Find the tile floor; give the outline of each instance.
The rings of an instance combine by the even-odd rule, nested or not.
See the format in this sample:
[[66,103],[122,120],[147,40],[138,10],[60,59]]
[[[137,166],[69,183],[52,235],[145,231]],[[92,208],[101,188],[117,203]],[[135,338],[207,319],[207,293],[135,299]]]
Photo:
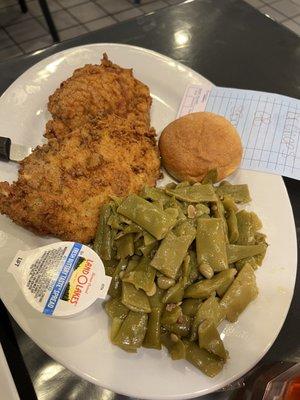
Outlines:
[[[183,1],[185,0],[142,0],[140,5],[133,4],[133,0],[48,0],[48,4],[58,31],[62,41],[78,36],[87,32],[103,28],[113,24],[151,12]],[[27,0],[28,12],[24,14],[21,13],[17,0],[0,0],[0,61],[25,53],[29,53],[48,46],[53,43],[37,0]],[[300,0],[244,0],[249,4],[278,22],[282,24],[300,36]]]

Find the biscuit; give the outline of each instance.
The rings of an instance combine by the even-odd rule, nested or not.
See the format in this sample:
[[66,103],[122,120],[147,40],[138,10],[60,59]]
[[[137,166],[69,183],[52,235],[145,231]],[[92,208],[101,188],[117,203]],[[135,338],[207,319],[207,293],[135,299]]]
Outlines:
[[210,170],[216,169],[218,174],[218,180],[221,180],[234,172],[239,165],[242,157],[242,145],[240,137],[234,126],[225,117],[208,112],[197,112],[182,117],[172,122],[163,130],[159,140],[159,147],[163,165],[168,172],[179,181],[200,182]]

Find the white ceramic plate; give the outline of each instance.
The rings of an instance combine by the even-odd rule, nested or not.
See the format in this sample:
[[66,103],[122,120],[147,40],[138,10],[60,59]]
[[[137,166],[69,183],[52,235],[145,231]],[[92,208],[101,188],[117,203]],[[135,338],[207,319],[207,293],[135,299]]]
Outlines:
[[[261,217],[270,245],[264,265],[257,273],[257,281],[260,292],[259,296],[247,309],[236,324],[223,323],[220,327],[230,358],[223,371],[212,380],[184,361],[173,362],[164,351],[142,349],[136,354],[129,354],[111,345],[108,338],[108,320],[99,302],[85,312],[70,319],[53,319],[39,314],[26,303],[12,276],[5,271],[17,250],[33,248],[51,242],[55,239],[39,237],[16,225],[4,216],[0,216],[0,295],[11,314],[27,334],[48,354],[74,372],[91,382],[120,393],[139,398],[156,399],[180,399],[198,396],[217,390],[238,378],[256,364],[274,342],[286,317],[292,297],[296,273],[297,257],[295,227],[289,199],[281,177],[248,171],[239,170],[233,178],[234,182],[248,183],[253,199],[251,206]],[[3,136],[10,136],[17,144],[36,145],[41,143],[45,124],[49,117],[46,106],[48,97],[61,82],[73,73],[74,69],[88,63],[98,63],[104,50],[113,61],[125,67],[133,67],[136,76],[150,86],[153,99],[152,123],[158,132],[175,117],[186,85],[191,83],[202,84],[207,82],[202,76],[173,60],[151,51],[131,46],[114,44],[95,44],[70,49],[51,56],[32,67],[14,82],[0,99],[0,131]],[[12,180],[16,177],[17,167],[12,163],[0,163],[0,180]]]

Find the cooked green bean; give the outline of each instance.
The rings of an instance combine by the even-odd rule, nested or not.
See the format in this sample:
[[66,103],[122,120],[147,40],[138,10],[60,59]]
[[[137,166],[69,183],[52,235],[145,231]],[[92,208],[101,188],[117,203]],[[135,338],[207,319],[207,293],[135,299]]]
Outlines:
[[255,245],[235,245],[231,244],[227,245],[227,250],[228,262],[230,263],[234,263],[245,258],[255,256],[259,254],[267,252],[266,251],[267,245],[263,243]]
[[224,208],[226,212],[231,211],[231,210],[235,212],[235,213],[238,212],[238,208],[235,203],[232,197],[230,196],[224,196],[222,201],[223,205]]
[[173,360],[176,360],[185,359],[186,355],[186,348],[183,342],[179,337],[178,339],[173,345],[170,352],[170,355]]
[[238,274],[236,278],[231,285],[224,295],[220,303],[220,305],[224,310],[226,314],[226,319],[231,322],[235,322],[240,314],[246,307],[247,305],[257,297],[258,291],[256,284],[255,274],[250,264],[246,264]]
[[152,310],[150,314],[149,315],[148,324],[146,334],[143,342],[143,346],[147,348],[161,349],[161,332],[160,334],[161,326],[161,315],[162,311],[160,309],[156,308],[157,309]]
[[185,358],[206,374],[213,377],[220,371],[227,359],[227,354],[217,329],[222,320],[235,321],[245,308],[257,295],[254,271],[262,262],[268,245],[264,234],[260,232],[262,225],[256,214],[238,208],[236,204],[251,201],[247,185],[234,185],[222,181],[218,187],[214,187],[215,172],[210,172],[202,183],[191,184],[186,182],[168,184],[165,188],[144,188],[140,196],[133,194],[123,199],[115,198],[101,210],[94,247],[103,261],[106,273],[112,277],[108,294],[112,297],[103,305],[111,320],[110,337],[112,342],[128,352],[136,352],[140,346],[160,350],[163,343],[173,360]]
[[210,183],[212,184],[217,182],[218,180],[218,174],[217,169],[212,169],[211,171],[210,169],[202,180],[201,183],[204,184]]
[[225,318],[225,312],[224,308],[220,306],[219,302],[216,297],[213,295],[207,299],[207,300],[200,304],[193,321],[191,328],[191,333],[190,340],[196,340],[198,333],[197,334],[199,325],[203,320],[208,319],[212,320],[217,327],[221,321]]
[[208,376],[212,378],[218,374],[222,369],[225,361],[221,359],[217,356],[205,350],[200,348],[196,343],[188,341],[184,341],[186,348],[186,359],[196,367]]
[[161,201],[164,203],[165,203],[170,200],[170,198],[162,189],[151,187],[145,186],[141,193],[141,195],[142,197],[148,200],[157,201]]
[[188,249],[195,237],[195,229],[190,226],[190,232],[184,235],[177,236],[171,231],[162,241],[160,246],[150,264],[165,275],[171,278],[176,278],[177,273],[186,254]]
[[126,234],[115,241],[116,246],[117,250],[117,258],[120,259],[124,259],[129,256],[132,256],[134,253],[134,248],[133,235],[131,234]]
[[214,275],[214,271],[210,265],[204,262],[199,265],[199,271],[203,277],[204,276],[207,279],[211,279],[213,276]]
[[168,325],[176,323],[178,319],[182,314],[182,310],[181,310],[180,306],[176,305],[175,307],[170,309],[166,308],[163,313],[162,316],[161,321],[162,325]]
[[222,292],[224,292],[224,285],[227,289],[234,279],[237,271],[231,268],[217,273],[212,279],[206,279],[191,285],[185,290],[184,295],[185,298],[198,298],[203,299],[208,298],[212,294],[218,291],[220,287]]
[[108,220],[111,214],[111,209],[110,204],[102,206],[99,219],[98,226],[94,242],[93,248],[96,253],[104,260],[111,260],[112,256],[112,247],[113,233],[111,228],[108,224]]
[[187,337],[190,335],[191,323],[191,318],[183,314],[178,320],[177,322],[169,325],[170,324],[165,324],[164,327],[168,332],[176,334],[179,337]]
[[238,241],[239,237],[239,232],[238,228],[237,219],[235,212],[232,210],[228,210],[230,211],[227,211],[226,219],[228,232],[228,237],[229,243],[235,243]]
[[129,195],[118,208],[118,212],[131,220],[142,227],[157,239],[161,240],[174,225],[176,223],[176,219],[178,215],[178,211],[176,209],[172,209],[172,211],[164,211],[160,210],[152,204],[136,195]]
[[179,200],[185,201],[191,203],[209,202],[216,201],[216,195],[213,186],[210,184],[196,184],[192,186],[177,187],[173,189],[164,189],[168,195],[173,196]]
[[204,263],[204,262],[208,264],[212,267],[214,271],[220,271],[228,268],[226,249],[225,235],[223,229],[222,220],[218,218],[211,218],[203,219],[199,218],[197,224],[196,246],[197,254],[197,258],[198,264]]
[[187,315],[188,316],[194,316],[196,313],[201,303],[201,299],[197,299],[190,298],[186,299],[182,302],[181,307],[183,314]]
[[118,298],[121,296],[122,286],[121,287],[120,273],[125,270],[127,264],[127,260],[120,260],[118,264],[112,277],[112,278],[108,292],[108,295],[112,297],[113,298]]
[[197,258],[196,252],[193,250],[189,250],[188,254],[189,254],[190,259],[189,264],[190,262],[190,272],[188,281],[190,285],[191,282],[192,283],[198,279],[200,279],[198,267]]
[[114,339],[114,344],[115,344],[125,350],[135,352],[142,344],[146,333],[148,317],[146,313],[130,311],[128,315],[122,324],[117,334]]
[[110,330],[110,339],[114,344],[114,341],[117,335],[120,330],[121,327],[124,320],[123,318],[113,317],[112,320]]
[[255,244],[255,232],[259,229],[261,229],[261,223],[256,214],[252,212],[248,212],[244,210],[242,210],[236,214],[239,236],[237,243],[237,244],[242,245],[246,245]]
[[162,300],[164,304],[165,303],[179,303],[183,299],[185,286],[187,282],[187,278],[181,278],[176,284],[168,289]]
[[200,323],[198,330],[199,347],[204,349],[218,356],[223,359],[227,359],[227,353],[224,347],[224,345],[221,339],[218,331],[214,323],[210,320],[205,320]]
[[136,289],[133,284],[124,282],[122,282],[122,303],[131,310],[137,312],[151,313],[151,310],[148,298],[144,291],[140,289]]
[[113,319],[114,318],[125,319],[129,311],[129,310],[126,306],[122,304],[121,299],[115,298],[110,298],[105,304],[105,310],[108,315]]
[[168,289],[173,286],[174,286],[176,281],[174,279],[163,276],[159,276],[157,279],[157,284],[160,289],[164,289],[164,290]]
[[247,203],[251,201],[251,199],[248,187],[246,184],[236,185],[231,185],[228,184],[224,185],[219,185],[216,190],[216,192],[222,199],[226,196],[231,196],[233,199],[235,203]]
[[150,260],[146,257],[142,257],[139,263],[133,271],[128,272],[126,271],[122,279],[124,283],[125,282],[132,283],[136,289],[142,289],[146,292],[150,292],[154,284],[155,274],[155,270],[150,264]]

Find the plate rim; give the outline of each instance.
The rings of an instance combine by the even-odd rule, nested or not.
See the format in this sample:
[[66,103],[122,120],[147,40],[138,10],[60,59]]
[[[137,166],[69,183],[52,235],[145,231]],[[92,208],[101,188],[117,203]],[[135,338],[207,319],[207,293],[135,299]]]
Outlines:
[[[298,254],[296,228],[293,210],[287,189],[282,176],[276,175],[277,182],[281,185],[286,197],[288,210],[293,222],[293,245],[295,248],[295,271],[293,279],[293,286],[290,293],[289,304],[286,308],[280,325],[277,330],[273,340],[269,343],[261,354],[259,358],[246,369],[225,380],[222,384],[217,384],[208,388],[181,395],[161,395],[143,396],[144,399],[155,400],[166,399],[171,400],[184,399],[188,399],[205,395],[216,391],[233,382],[251,370],[264,356],[275,342],[286,320],[295,292],[295,288],[297,272]],[[197,75],[202,79],[213,84],[205,77],[200,74],[196,71],[174,59],[153,50],[147,49],[139,46],[129,45],[122,43],[100,43],[94,43],[72,47],[52,54],[29,67],[15,80],[10,85],[2,94],[0,98],[1,99],[28,71],[43,64],[47,61],[60,55],[67,54],[77,49],[90,48],[99,46],[108,47],[121,47],[134,49],[143,53],[149,54],[164,61],[171,61],[185,70],[191,71],[193,75]],[[71,365],[66,363],[60,356],[54,355],[51,350],[44,348],[39,339],[33,339],[28,329],[23,327],[18,318],[11,314],[14,319],[24,331],[44,352],[80,377],[96,385],[108,390],[115,391],[115,389],[109,385],[100,384],[97,379]],[[131,397],[134,395],[130,392],[118,390],[117,394],[125,395]],[[268,173],[256,171],[252,171],[258,174],[269,175]],[[9,312],[9,308],[4,299],[1,299]]]

